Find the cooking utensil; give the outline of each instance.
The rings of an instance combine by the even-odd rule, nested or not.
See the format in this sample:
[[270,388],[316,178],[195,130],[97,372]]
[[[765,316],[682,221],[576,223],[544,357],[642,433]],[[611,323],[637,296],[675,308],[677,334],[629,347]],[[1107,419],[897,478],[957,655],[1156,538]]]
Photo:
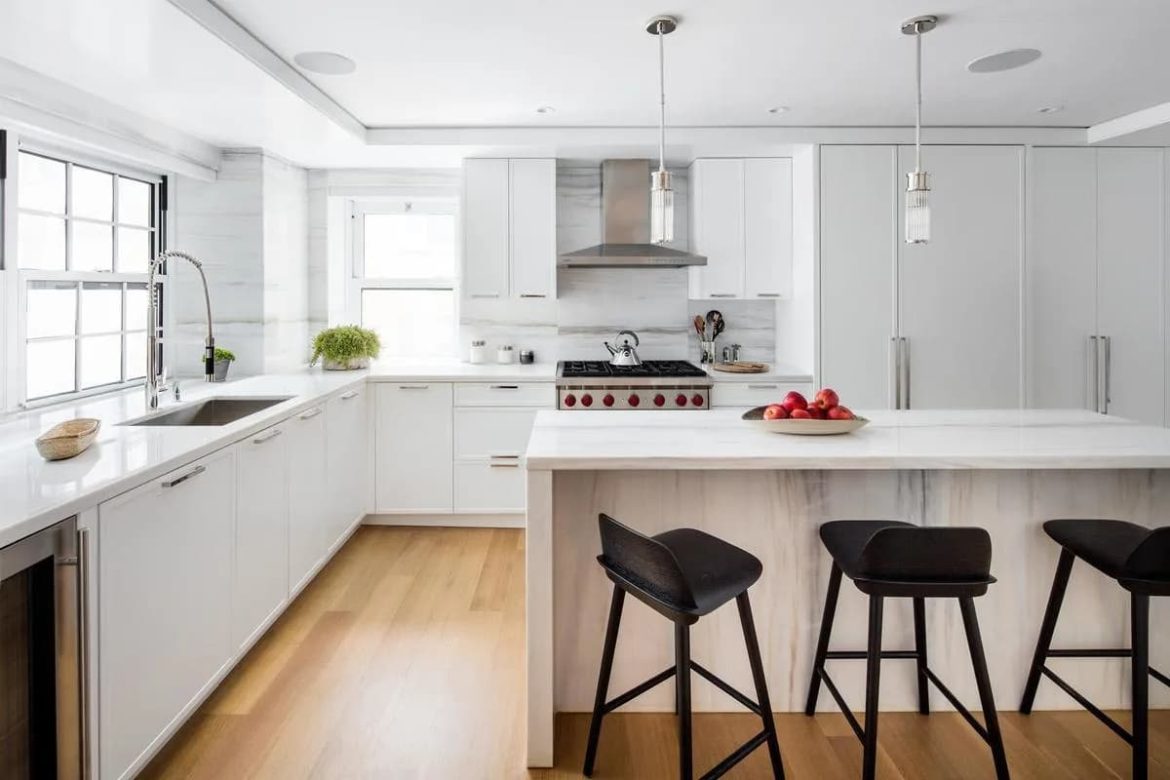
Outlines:
[[718,371],[729,373],[753,374],[766,373],[769,369],[769,365],[765,363],[749,361],[726,361],[724,362],[715,364],[713,368]]
[[852,433],[868,424],[869,420],[862,417],[855,417],[849,420],[783,419],[763,420],[763,412],[767,407],[761,405],[742,414],[742,419],[766,431],[792,435],[838,435]]
[[[639,338],[635,332],[628,330],[618,331],[615,343],[621,338],[621,343],[616,347],[606,342],[602,342],[611,354],[610,364],[616,366],[637,366],[642,365],[635,348],[640,344]],[[630,345],[630,338],[634,340]],[[623,336],[628,337],[622,340]]]
[[716,334],[717,324],[723,321],[723,316],[719,310],[709,310],[706,315],[706,323],[712,334],[712,339]]
[[696,314],[693,319],[693,323],[697,334],[702,341],[706,336],[706,325],[703,316]]

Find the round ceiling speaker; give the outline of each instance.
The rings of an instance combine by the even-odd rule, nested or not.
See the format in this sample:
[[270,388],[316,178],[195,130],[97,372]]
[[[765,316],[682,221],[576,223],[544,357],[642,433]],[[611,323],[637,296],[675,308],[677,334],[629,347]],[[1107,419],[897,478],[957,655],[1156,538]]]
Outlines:
[[967,68],[971,73],[991,73],[1005,71],[1025,66],[1039,59],[1042,55],[1041,51],[1036,49],[1025,48],[1010,50],[978,58],[968,63]]
[[344,75],[352,73],[356,70],[356,62],[342,55],[331,52],[303,52],[295,55],[294,62],[303,69],[311,72],[328,75]]

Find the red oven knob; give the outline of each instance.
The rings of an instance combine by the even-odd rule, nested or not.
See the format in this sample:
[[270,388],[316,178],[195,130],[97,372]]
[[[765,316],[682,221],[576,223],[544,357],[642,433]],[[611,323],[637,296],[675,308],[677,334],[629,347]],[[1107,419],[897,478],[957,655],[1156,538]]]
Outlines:
[[665,403],[665,396],[661,394],[656,394],[653,399],[655,406],[662,407]]
[[691,400],[693,405],[700,407],[704,405],[704,398],[701,394],[695,393],[697,394],[693,395]]
[[584,394],[581,398],[581,404],[586,407],[591,407],[593,401],[593,397],[589,394]]
[[682,407],[686,406],[688,400],[685,394],[680,393],[676,397],[675,402],[677,406]]
[[564,406],[571,407],[575,406],[577,400],[575,396],[570,393],[565,396],[563,400]]
[[633,407],[637,407],[640,402],[640,397],[636,394],[631,394],[627,400],[628,404]]
[[606,394],[602,400],[603,404],[607,407],[612,407],[615,401],[614,395],[610,394]]

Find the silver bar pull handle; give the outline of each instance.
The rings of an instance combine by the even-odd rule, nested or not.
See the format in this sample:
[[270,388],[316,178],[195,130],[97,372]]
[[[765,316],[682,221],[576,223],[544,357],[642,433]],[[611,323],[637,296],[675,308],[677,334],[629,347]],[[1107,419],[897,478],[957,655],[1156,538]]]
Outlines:
[[89,528],[82,527],[77,529],[78,541],[78,586],[77,593],[79,602],[78,617],[78,649],[80,660],[79,702],[81,779],[88,780],[91,776],[91,761],[90,700],[89,696],[90,690],[91,670],[89,633],[90,625],[89,603],[90,589],[89,581],[91,568],[89,537]]
[[161,484],[163,488],[172,488],[194,477],[204,473],[206,470],[206,466],[200,465],[192,469],[188,472],[180,476],[170,480],[164,481]]
[[1109,414],[1111,399],[1111,336],[1102,336],[1101,340],[1103,347],[1103,382],[1102,405],[1104,414]]
[[425,390],[429,389],[429,385],[399,385],[398,388],[400,390]]
[[542,299],[547,297],[546,294],[522,293],[518,296],[521,298],[532,299]]
[[344,393],[340,395],[340,400],[350,400],[358,396],[359,392],[356,390],[352,390]]
[[776,390],[779,386],[776,384],[747,384],[748,389],[757,390]]
[[274,429],[266,433],[256,437],[252,441],[253,444],[261,444],[276,438],[284,432],[280,429]]
[[901,382],[900,359],[900,340],[896,337],[891,337],[890,342],[890,360],[891,374],[889,382],[889,386],[891,390],[891,408],[896,410],[901,408]]
[[515,390],[519,389],[519,385],[490,385],[491,389],[496,390]]
[[778,298],[782,296],[778,293],[772,293],[760,292],[755,295],[761,298]]
[[734,298],[737,296],[733,293],[711,293],[707,296],[710,298]]
[[1095,412],[1100,412],[1099,386],[1099,378],[1100,377],[1098,335],[1089,335],[1088,340],[1088,346],[1087,387],[1089,399],[1088,407]]
[[903,373],[903,378],[902,382],[903,388],[903,409],[908,410],[912,408],[911,397],[911,359],[908,338],[902,336],[901,340],[902,346],[902,356],[901,360]]
[[494,293],[473,293],[469,295],[469,298],[474,299],[492,299],[499,298],[501,295],[498,292]]
[[299,415],[298,419],[303,420],[307,420],[317,416],[322,413],[322,409],[320,407],[316,407],[305,412]]

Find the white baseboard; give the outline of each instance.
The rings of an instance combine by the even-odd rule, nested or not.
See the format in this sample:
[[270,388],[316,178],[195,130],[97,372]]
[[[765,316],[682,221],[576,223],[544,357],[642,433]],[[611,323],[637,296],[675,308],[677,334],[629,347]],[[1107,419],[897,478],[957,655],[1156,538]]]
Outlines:
[[368,514],[362,522],[367,525],[459,527],[510,528],[525,528],[525,513],[499,514],[463,514],[457,513],[435,514],[399,514]]

